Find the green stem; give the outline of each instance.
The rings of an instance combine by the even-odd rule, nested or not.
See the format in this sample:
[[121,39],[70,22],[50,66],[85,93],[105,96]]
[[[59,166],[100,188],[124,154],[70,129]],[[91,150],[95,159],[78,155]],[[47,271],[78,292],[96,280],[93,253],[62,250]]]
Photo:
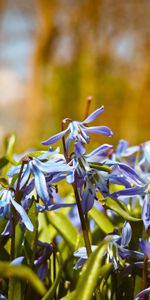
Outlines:
[[78,211],[80,219],[83,235],[85,243],[86,251],[87,251],[87,255],[89,256],[91,252],[91,246],[88,233],[87,227],[84,215],[82,208],[81,202],[80,199],[78,192],[77,187],[75,183],[72,184],[74,191],[75,197],[78,209]]

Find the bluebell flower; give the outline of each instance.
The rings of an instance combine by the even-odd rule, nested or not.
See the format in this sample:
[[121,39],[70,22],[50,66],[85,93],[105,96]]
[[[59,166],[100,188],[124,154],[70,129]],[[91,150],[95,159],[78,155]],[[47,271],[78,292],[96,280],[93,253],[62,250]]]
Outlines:
[[[25,187],[24,193],[28,187],[26,186],[29,182],[29,186],[33,188],[35,185],[35,187],[37,194],[41,199],[44,203],[46,205],[48,205],[50,200],[48,188],[46,180],[46,175],[55,174],[61,174],[67,172],[71,170],[71,167],[67,165],[64,159],[60,158],[61,157],[50,159],[52,160],[43,161],[39,160],[42,158],[25,157],[27,158],[24,158],[24,164],[20,182],[20,189],[21,191]],[[21,164],[19,166],[11,168],[7,175],[12,178],[15,174],[19,174],[21,168]],[[33,176],[34,180],[30,180],[31,175]],[[45,159],[45,153],[43,157],[43,154],[41,157]],[[31,184],[32,181],[32,186]]]
[[[22,206],[18,203],[15,200],[15,191],[11,189],[4,189],[0,191],[0,197],[1,195],[0,204],[0,217],[6,217],[6,215],[9,219],[13,218],[11,210],[11,205],[16,210],[19,215],[22,222],[28,230],[33,231],[33,226],[26,212]],[[11,225],[9,222],[9,226]]]
[[[105,255],[106,263],[108,262],[112,262],[114,269],[115,270],[116,270],[121,267],[125,267],[125,259],[131,258],[141,260],[144,258],[144,254],[137,251],[131,250],[127,248],[130,242],[132,235],[132,230],[129,222],[125,222],[122,229],[122,235],[116,234],[108,234],[105,238],[105,239],[109,239],[108,244],[107,251],[106,249]],[[74,254],[75,257],[79,257],[79,259],[76,264],[74,268],[74,269],[78,269],[79,268],[85,263],[88,258],[85,246],[75,251]],[[92,251],[94,251],[97,247],[96,245],[92,245]]]
[[68,149],[71,140],[82,142],[80,143],[85,144],[86,144],[90,142],[90,138],[89,134],[92,133],[100,134],[111,137],[113,134],[111,130],[111,129],[105,126],[97,126],[91,127],[85,126],[88,124],[94,121],[104,110],[104,106],[101,106],[101,107],[88,116],[86,119],[81,122],[77,121],[74,121],[70,122],[67,128],[59,133],[51,137],[47,140],[41,143],[44,145],[50,145],[56,142],[62,138],[65,134],[68,134],[68,136],[66,140],[66,148]]
[[34,262],[35,267],[36,265],[38,275],[42,282],[49,273],[48,266],[48,261],[51,255],[54,251],[54,245],[51,243],[49,243],[38,241],[39,252],[38,256]]

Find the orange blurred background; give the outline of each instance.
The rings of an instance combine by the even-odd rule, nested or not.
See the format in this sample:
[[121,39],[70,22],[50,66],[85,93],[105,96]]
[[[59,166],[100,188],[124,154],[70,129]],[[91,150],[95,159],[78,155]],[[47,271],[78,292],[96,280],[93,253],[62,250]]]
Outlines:
[[150,1],[129,0],[125,1],[115,0],[28,0],[24,1],[14,0],[0,0],[0,137],[2,146],[5,135],[9,132],[17,132],[17,151],[23,151],[30,147],[40,147],[40,142],[60,130],[61,120],[66,117],[83,119],[85,111],[87,95],[91,95],[93,99],[90,112],[104,103],[105,111],[96,123],[111,127],[115,134],[111,139],[100,137],[96,138],[96,141],[116,144],[120,138],[126,139],[132,144],[141,143],[149,139],[150,120],[149,116],[150,82]]

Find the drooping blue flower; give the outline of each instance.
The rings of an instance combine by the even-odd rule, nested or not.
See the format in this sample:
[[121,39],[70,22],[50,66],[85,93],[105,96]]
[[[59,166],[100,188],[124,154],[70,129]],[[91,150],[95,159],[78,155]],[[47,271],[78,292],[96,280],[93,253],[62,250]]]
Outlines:
[[4,217],[7,216],[10,218],[12,218],[11,206],[13,206],[15,210],[16,210],[20,217],[22,222],[28,230],[33,231],[33,226],[26,212],[22,206],[18,203],[15,200],[15,192],[12,190],[7,189],[3,189],[1,192],[0,207],[0,213],[1,211],[0,217]]
[[51,243],[49,243],[38,241],[38,247],[40,248],[39,250],[39,254],[35,261],[34,260],[34,264],[37,269],[37,271],[38,275],[41,280],[44,280],[46,276],[47,276],[49,272],[48,267],[48,261],[51,255],[54,251],[54,245]]
[[59,133],[51,137],[47,140],[41,143],[44,145],[50,145],[56,142],[62,138],[65,134],[69,134],[68,135],[66,143],[66,148],[68,149],[71,140],[72,140],[80,142],[83,144],[86,144],[90,142],[90,138],[89,134],[91,133],[100,134],[111,137],[113,134],[111,130],[111,129],[105,126],[97,126],[91,127],[85,126],[88,124],[94,121],[104,110],[104,106],[101,106],[101,107],[88,116],[83,122],[75,121],[70,122],[67,128]]
[[[115,270],[116,270],[121,267],[124,267],[125,263],[125,260],[129,258],[141,260],[144,258],[144,254],[140,252],[132,250],[131,250],[127,248],[130,242],[132,235],[132,230],[130,225],[129,222],[125,222],[122,229],[122,235],[116,234],[108,234],[105,238],[105,239],[109,239],[107,249],[105,253],[105,256],[106,262],[112,262],[114,269]],[[79,259],[76,264],[74,268],[75,269],[77,269],[81,267],[85,262],[88,258],[87,254],[86,249],[87,248],[83,247],[78,249],[78,250],[74,252],[74,256],[79,257]],[[92,251],[94,251],[97,247],[96,245],[92,245]]]

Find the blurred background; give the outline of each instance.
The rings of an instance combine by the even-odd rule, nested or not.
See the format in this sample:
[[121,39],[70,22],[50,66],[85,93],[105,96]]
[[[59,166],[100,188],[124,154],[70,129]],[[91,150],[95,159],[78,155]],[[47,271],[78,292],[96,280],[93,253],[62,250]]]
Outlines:
[[18,0],[0,0],[0,141],[0,146],[7,133],[16,132],[17,136],[17,151],[23,151],[30,147],[40,147],[40,142],[60,130],[61,120],[65,117],[84,119],[87,96],[91,95],[93,99],[90,112],[103,104],[106,110],[96,123],[109,126],[115,133],[114,138],[97,137],[96,141],[117,144],[119,138],[129,139],[130,144],[141,143],[149,139],[150,119],[149,115],[150,89],[150,0],[144,0],[30,0],[22,1]]

